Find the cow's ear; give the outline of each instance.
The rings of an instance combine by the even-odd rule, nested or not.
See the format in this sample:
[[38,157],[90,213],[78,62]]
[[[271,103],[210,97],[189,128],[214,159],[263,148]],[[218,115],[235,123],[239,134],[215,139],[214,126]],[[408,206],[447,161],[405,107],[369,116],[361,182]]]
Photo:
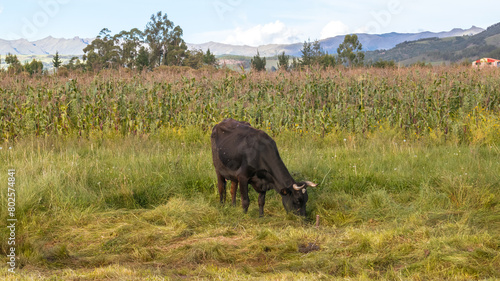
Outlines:
[[281,196],[282,195],[287,195],[291,192],[286,188],[282,189],[280,191]]

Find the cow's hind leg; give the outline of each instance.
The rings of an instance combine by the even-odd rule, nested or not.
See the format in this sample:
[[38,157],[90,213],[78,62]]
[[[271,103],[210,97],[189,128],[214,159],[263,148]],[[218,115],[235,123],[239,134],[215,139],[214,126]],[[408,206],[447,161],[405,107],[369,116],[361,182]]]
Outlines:
[[222,205],[225,201],[226,195],[226,188],[225,190],[226,184],[226,179],[218,173],[217,172],[217,176],[218,184],[217,182],[218,188],[218,190],[220,198],[220,202]]
[[236,194],[238,186],[238,181],[232,181],[231,184],[231,191],[230,189],[232,200],[232,205],[235,206],[236,204]]

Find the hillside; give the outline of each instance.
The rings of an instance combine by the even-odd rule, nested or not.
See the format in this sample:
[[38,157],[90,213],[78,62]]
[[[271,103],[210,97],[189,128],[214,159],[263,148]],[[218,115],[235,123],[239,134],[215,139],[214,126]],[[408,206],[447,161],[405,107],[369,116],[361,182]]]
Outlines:
[[393,49],[367,52],[366,59],[374,61],[381,60],[393,60],[405,64],[410,64],[418,61],[422,61],[438,63],[443,63],[457,62],[467,60],[471,61],[483,57],[500,57],[500,23],[488,27],[485,31],[474,35],[443,38],[432,37],[398,44]]
[[[359,39],[363,46],[363,51],[370,51],[382,49],[389,49],[394,47],[398,44],[407,41],[412,41],[427,38],[442,38],[477,34],[485,30],[474,26],[469,29],[462,29],[456,28],[450,31],[434,33],[432,32],[410,33],[401,33],[371,34],[357,34]],[[211,52],[217,55],[223,55],[227,54],[231,55],[254,56],[259,51],[260,55],[268,57],[277,55],[284,51],[286,54],[294,56],[301,56],[301,50],[303,46],[303,42],[291,44],[272,44],[257,46],[243,46],[211,42],[200,44],[188,44],[189,49],[200,49],[205,51],[209,48]],[[343,42],[345,35],[319,40],[324,50],[331,54],[336,53],[339,44]]]

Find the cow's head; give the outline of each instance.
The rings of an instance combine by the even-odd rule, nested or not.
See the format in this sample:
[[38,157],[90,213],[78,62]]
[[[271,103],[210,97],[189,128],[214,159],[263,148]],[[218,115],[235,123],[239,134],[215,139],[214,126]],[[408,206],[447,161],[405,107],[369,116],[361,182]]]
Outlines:
[[293,211],[296,215],[306,216],[306,203],[308,199],[308,193],[306,188],[309,186],[314,187],[317,185],[309,181],[305,181],[299,183],[293,184],[291,187],[282,189],[280,192],[282,196],[282,201],[284,208],[288,211]]

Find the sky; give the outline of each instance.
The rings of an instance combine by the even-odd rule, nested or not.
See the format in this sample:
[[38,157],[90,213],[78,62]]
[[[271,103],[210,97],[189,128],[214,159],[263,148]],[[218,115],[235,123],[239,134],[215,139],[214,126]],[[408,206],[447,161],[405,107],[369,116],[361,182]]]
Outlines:
[[164,0],[120,1],[98,0],[0,0],[0,39],[12,40],[22,38],[33,41],[50,36],[57,38],[94,38],[102,28],[109,28],[113,34],[134,28],[144,29],[151,16],[159,11],[167,14],[169,20],[183,29],[185,41],[189,43],[203,43],[211,41],[231,44],[257,46],[267,44],[288,44],[354,33],[365,33],[378,34],[394,32],[413,33],[424,31],[440,32],[458,28],[469,28],[473,25],[484,28],[500,22],[500,16],[495,11],[500,10],[500,0],[462,0],[448,1],[426,0],[344,0],[340,1],[314,0],[265,0],[194,0],[178,1]]

